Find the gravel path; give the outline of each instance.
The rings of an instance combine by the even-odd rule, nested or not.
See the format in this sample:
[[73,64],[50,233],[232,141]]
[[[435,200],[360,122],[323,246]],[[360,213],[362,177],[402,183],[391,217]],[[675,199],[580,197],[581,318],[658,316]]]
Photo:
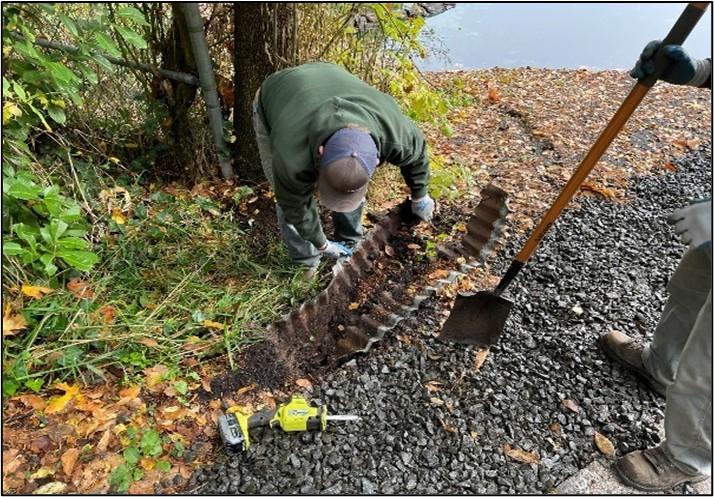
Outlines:
[[[596,458],[606,461],[593,444],[593,429],[602,433],[615,444],[617,455],[660,442],[656,425],[663,419],[664,404],[623,369],[610,363],[595,346],[598,334],[614,329],[649,338],[666,300],[665,286],[684,250],[665,221],[667,214],[692,199],[711,194],[711,151],[709,145],[676,162],[677,172],[633,180],[627,205],[618,205],[594,197],[583,199],[581,210],[566,212],[510,290],[517,301],[506,331],[479,371],[474,368],[474,348],[445,344],[433,339],[440,325],[442,303],[431,301],[414,317],[401,323],[390,338],[383,341],[371,353],[328,375],[311,394],[326,401],[333,413],[358,413],[366,418],[360,423],[328,427],[325,433],[286,434],[279,431],[256,433],[251,451],[230,459],[218,454],[216,465],[195,472],[189,487],[200,493],[347,493],[539,493],[548,491]],[[504,456],[503,443],[539,454],[540,464],[525,464]],[[497,270],[505,270],[520,241],[498,254]],[[561,406],[562,399],[571,399],[580,407],[576,413]],[[439,390],[430,391],[423,385],[434,380]],[[560,426],[559,432],[548,427],[554,423]]]

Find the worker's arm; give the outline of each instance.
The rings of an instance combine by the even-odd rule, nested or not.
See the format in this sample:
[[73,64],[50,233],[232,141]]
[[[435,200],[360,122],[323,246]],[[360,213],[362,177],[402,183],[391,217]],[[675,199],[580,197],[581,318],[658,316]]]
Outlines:
[[427,144],[422,133],[411,120],[404,118],[404,128],[399,143],[387,143],[383,144],[385,151],[385,160],[399,167],[402,175],[411,192],[412,206],[413,213],[425,221],[431,220],[435,205],[428,193],[428,187],[430,172]]
[[661,47],[669,64],[658,78],[672,84],[693,86],[703,88],[711,88],[712,83],[711,78],[711,58],[705,59],[696,59],[691,57],[681,45],[666,45],[662,48],[662,42],[657,39],[648,43],[643,50],[635,66],[630,72],[631,77],[639,79],[658,72],[654,62],[654,56]]

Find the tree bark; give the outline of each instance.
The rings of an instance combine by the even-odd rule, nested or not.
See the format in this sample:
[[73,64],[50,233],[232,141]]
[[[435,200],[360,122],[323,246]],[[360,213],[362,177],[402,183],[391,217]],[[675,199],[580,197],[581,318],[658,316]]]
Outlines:
[[252,123],[252,105],[256,91],[267,76],[276,71],[295,64],[295,45],[297,41],[296,5],[287,3],[237,2],[234,5],[234,90],[235,102],[233,114],[234,131],[236,138],[234,154],[235,171],[242,179],[252,181],[263,181],[263,175]]

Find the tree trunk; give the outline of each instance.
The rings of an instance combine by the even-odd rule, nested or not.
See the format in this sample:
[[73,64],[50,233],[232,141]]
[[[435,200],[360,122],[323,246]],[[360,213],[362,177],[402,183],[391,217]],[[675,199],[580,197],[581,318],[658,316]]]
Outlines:
[[268,75],[278,70],[295,64],[295,50],[297,39],[297,8],[295,4],[281,3],[273,3],[235,2],[234,7],[234,87],[235,91],[234,122],[234,131],[236,138],[234,156],[236,173],[243,179],[251,181],[263,181],[263,176],[252,124],[252,105],[256,90]]

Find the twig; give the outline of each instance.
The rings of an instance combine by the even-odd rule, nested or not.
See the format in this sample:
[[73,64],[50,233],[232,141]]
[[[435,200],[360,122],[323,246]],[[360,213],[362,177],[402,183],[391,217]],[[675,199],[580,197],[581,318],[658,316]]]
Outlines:
[[86,211],[92,218],[95,223],[98,218],[93,212],[88,202],[80,183],[71,157],[71,153],[67,149],[67,154],[72,173],[78,189],[84,202],[84,206]]

